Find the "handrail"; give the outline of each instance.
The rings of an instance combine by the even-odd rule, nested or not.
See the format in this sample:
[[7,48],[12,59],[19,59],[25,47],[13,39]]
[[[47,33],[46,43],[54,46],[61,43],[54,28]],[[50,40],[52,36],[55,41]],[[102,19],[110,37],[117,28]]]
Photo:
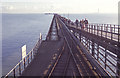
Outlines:
[[[118,71],[120,71],[120,70],[117,65],[118,64],[120,64],[119,58],[117,58],[118,53],[119,37],[120,35],[119,30],[120,25],[110,24],[106,24],[90,23],[85,25],[85,23],[83,28],[83,24],[81,27],[79,23],[77,28],[76,24],[67,23],[67,21],[62,19],[61,17],[61,19],[66,25],[67,26],[72,30],[72,32],[76,37],[88,51],[88,53],[90,53],[93,57],[100,65],[102,67],[112,75],[118,76],[117,70]],[[108,43],[108,45],[105,45],[105,47],[100,44],[103,44],[98,42],[100,41],[96,42],[98,41],[96,40],[97,41],[91,40],[96,38],[91,38],[93,37],[97,37],[97,35],[100,39],[101,37],[101,40],[106,40],[106,43]],[[111,47],[115,49],[115,51],[113,50],[107,49],[110,48],[111,48]],[[91,35],[91,37],[90,37],[89,35]],[[109,46],[110,44],[110,47]],[[114,54],[111,54],[112,53]]]
[[93,24],[92,23],[88,24],[83,26],[85,27],[81,26],[76,27],[76,25],[73,25],[69,24],[70,27],[75,27],[73,28],[81,29],[89,33],[99,36],[112,40],[118,42],[119,41],[118,37],[119,39],[118,35],[119,37],[119,31],[118,33],[119,27],[120,25],[108,24]]
[[[33,60],[36,53],[42,41],[40,38],[38,41],[37,39],[37,43],[36,43],[34,48],[26,55],[24,59],[22,59],[16,66],[15,64],[15,68],[14,66],[8,74],[7,72],[7,76],[6,74],[4,78],[7,78],[9,76],[14,76],[14,77],[15,78],[15,76],[19,76],[21,75],[21,74],[32,60]],[[17,70],[18,67],[19,69],[19,71],[15,71]],[[13,75],[10,74],[14,73],[13,74]],[[23,70],[21,69],[24,68]],[[22,67],[21,65],[22,63]],[[30,56],[31,56],[31,57],[30,58]],[[17,72],[18,72],[18,73],[17,74]]]

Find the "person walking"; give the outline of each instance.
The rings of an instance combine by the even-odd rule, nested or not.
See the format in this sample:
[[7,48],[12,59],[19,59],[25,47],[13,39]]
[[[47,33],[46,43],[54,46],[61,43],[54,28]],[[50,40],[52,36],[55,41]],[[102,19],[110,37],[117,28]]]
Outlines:
[[75,24],[76,22],[76,26],[78,29],[78,20],[76,18]]
[[70,26],[71,20],[69,18],[68,23],[69,27]]
[[86,29],[88,25],[88,21],[85,17],[84,24],[85,22],[85,24]]
[[80,20],[80,27],[82,30],[82,20]]
[[84,28],[84,20],[83,18],[81,22],[82,28],[83,30]]

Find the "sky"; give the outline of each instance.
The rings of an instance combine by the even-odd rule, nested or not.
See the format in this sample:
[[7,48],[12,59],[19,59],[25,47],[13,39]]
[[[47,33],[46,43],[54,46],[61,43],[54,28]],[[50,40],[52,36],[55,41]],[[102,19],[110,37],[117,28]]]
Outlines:
[[2,11],[0,12],[5,13],[118,13],[118,3],[120,0],[1,0],[0,7],[2,8]]

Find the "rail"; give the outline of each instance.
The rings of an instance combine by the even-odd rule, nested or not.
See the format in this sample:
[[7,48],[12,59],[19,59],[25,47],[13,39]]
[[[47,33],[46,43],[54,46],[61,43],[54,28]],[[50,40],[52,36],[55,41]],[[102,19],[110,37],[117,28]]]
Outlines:
[[82,38],[81,41],[81,42],[88,51],[96,60],[101,66],[102,67],[108,72],[110,72],[108,73],[112,76],[117,76],[117,69],[118,71],[117,67],[117,63],[119,63],[120,65],[120,58],[119,61],[116,54],[114,54],[108,50],[106,49],[108,48],[105,48],[96,43],[92,43],[94,42],[84,37],[80,37]]
[[[118,58],[119,52],[120,52],[119,45],[118,47],[120,40],[119,42],[119,37],[120,35],[118,31],[119,31],[119,25],[107,24],[87,24],[89,25],[85,25],[81,27],[79,27],[81,26],[77,27],[74,25],[68,25],[71,27],[76,28],[71,32],[73,32],[77,39],[79,39],[79,40],[92,56],[93,56],[103,69],[104,69],[112,76],[118,76],[117,70],[118,71],[120,71],[119,67],[116,65],[119,65],[120,63],[120,58]],[[95,38],[90,38],[93,37],[98,37],[101,39]],[[75,29],[79,29],[78,30],[76,33]],[[88,32],[89,34],[89,35],[84,33]],[[94,34],[96,36],[93,36]],[[112,50],[109,49],[114,49]],[[92,33],[93,35],[91,35]],[[72,31],[72,28],[71,29]],[[105,39],[102,39],[103,38]],[[104,41],[101,41],[102,40]]]
[[30,63],[34,58],[34,56],[35,56],[40,45],[42,41],[43,40],[39,39],[36,44],[34,48],[29,52],[23,60],[21,60],[10,72],[3,78],[8,78],[12,76],[14,78],[16,78],[16,76],[21,76],[22,73],[25,69]]
[[65,23],[63,23],[60,19],[59,22],[61,22],[62,25],[59,25],[63,27],[62,29],[64,30],[64,34],[62,34],[66,36],[64,36],[65,38],[65,40],[69,46],[70,52],[72,56],[76,66],[79,72],[80,76],[87,76],[85,75],[90,76],[100,76],[100,73],[97,73],[100,71],[101,72],[104,74],[103,76],[107,76],[107,75],[106,72],[105,74],[103,70],[103,73],[101,69],[95,68],[99,71],[97,71],[94,70],[94,64],[93,66],[89,60],[91,60],[87,58],[86,55],[87,54],[83,54],[85,53],[81,51],[78,45],[78,41],[77,43],[76,40],[72,37],[74,37],[70,31],[65,25]]
[[119,27],[118,29],[118,25],[108,24],[88,24],[87,26],[86,24],[85,30],[88,32],[96,35],[99,36],[110,39],[111,40],[118,41],[119,40],[118,37],[119,39],[118,35],[119,37],[118,31]]
[[75,25],[71,25],[71,23],[69,26],[79,29],[85,30],[85,31],[93,34],[99,36],[112,40],[117,41],[118,43],[119,39],[119,32],[118,34],[119,29],[119,25],[109,24],[96,24],[98,23],[92,24],[93,23],[81,26],[79,25],[77,28]]
[[[77,71],[78,71],[80,75],[79,69],[76,63],[76,60],[72,54],[72,50],[69,43],[68,43],[66,38],[64,35],[64,43],[58,56],[52,68],[51,69],[50,74],[49,72],[48,78],[51,78],[51,76],[66,76],[68,66],[70,59],[71,58],[73,57],[75,64],[76,68],[77,66]],[[57,26],[58,27],[60,28],[60,32],[61,32],[63,36],[64,34],[62,30],[61,27],[59,27],[57,18],[56,20]],[[64,69],[62,70],[60,72],[60,69]],[[55,72],[58,71],[59,70],[59,72]],[[62,64],[62,68],[61,66]],[[67,50],[68,50],[68,51],[67,52]],[[71,55],[72,55],[73,56],[71,56]]]

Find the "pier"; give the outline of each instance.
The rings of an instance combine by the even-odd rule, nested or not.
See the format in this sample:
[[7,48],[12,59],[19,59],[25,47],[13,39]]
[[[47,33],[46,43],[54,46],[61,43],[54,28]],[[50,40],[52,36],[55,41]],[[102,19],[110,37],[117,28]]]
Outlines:
[[54,14],[53,20],[52,21],[47,35],[46,40],[42,40],[42,38],[39,38],[39,39],[35,46],[26,56],[26,57],[19,62],[5,77],[5,78],[14,77],[14,78],[18,77],[22,78],[23,77],[32,77],[30,76],[39,77],[47,77],[49,78],[57,76],[63,77],[67,76],[78,77],[104,77],[110,77],[115,76],[120,77],[120,27],[119,25],[105,24],[87,24],[84,29],[78,25],[78,27],[74,24],[68,23],[68,19],[57,14]]

